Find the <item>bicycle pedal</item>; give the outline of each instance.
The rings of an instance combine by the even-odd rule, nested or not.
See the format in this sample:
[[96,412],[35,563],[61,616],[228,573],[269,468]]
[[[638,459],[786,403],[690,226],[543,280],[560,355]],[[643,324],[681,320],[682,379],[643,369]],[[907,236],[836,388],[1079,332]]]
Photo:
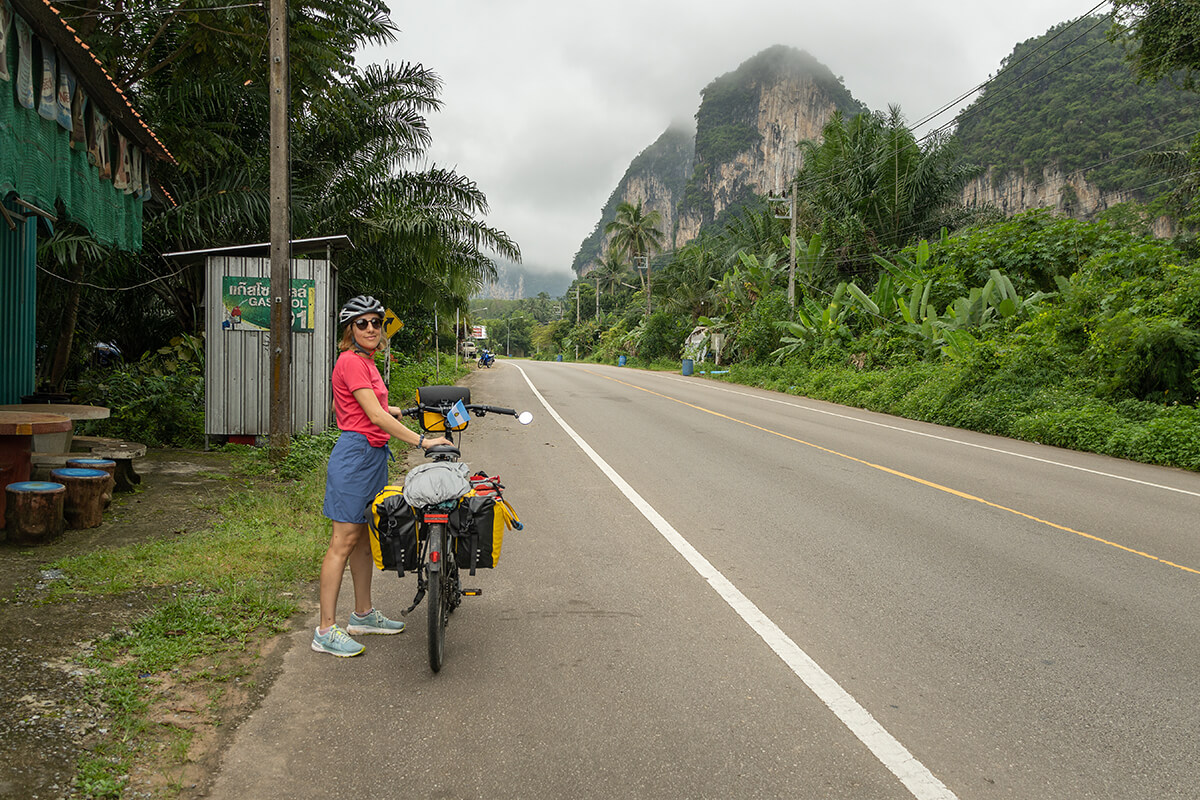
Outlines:
[[481,589],[463,589],[462,592],[463,596],[481,596],[483,592]]

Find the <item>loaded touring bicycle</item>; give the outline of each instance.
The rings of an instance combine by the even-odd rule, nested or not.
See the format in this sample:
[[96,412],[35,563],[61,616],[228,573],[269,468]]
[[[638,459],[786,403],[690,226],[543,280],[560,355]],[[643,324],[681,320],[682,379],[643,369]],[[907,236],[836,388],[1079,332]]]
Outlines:
[[[505,497],[499,477],[471,471],[461,460],[458,444],[430,447],[426,454],[430,461],[411,470],[402,484],[385,487],[374,499],[369,519],[373,556],[378,569],[394,570],[402,578],[407,571],[417,573],[417,591],[412,605],[401,613],[408,616],[423,600],[427,603],[429,664],[438,673],[444,661],[446,629],[450,616],[466,597],[481,595],[483,591],[462,586],[463,573],[473,577],[479,568],[494,568],[498,563],[505,530],[521,530],[522,524]],[[417,390],[417,405],[401,413],[416,420],[423,432],[441,435],[451,440],[467,428],[471,415],[501,414],[516,417],[523,425],[533,421],[531,412],[471,403],[469,388],[452,386],[426,386]]]

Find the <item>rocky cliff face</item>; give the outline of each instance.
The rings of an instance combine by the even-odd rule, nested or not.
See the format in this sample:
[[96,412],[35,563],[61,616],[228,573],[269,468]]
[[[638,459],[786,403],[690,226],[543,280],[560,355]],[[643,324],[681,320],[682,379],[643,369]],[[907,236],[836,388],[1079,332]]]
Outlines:
[[697,147],[695,171],[690,182],[688,202],[682,206],[673,246],[680,247],[695,238],[702,226],[720,217],[727,210],[746,201],[751,196],[783,191],[801,165],[798,143],[805,140],[820,141],[822,129],[836,110],[856,112],[862,109],[855,103],[848,104],[828,90],[828,81],[821,81],[802,61],[768,76],[773,79],[750,85],[755,100],[742,122],[757,133],[755,142],[726,160],[720,160]]
[[969,207],[991,206],[1008,215],[1035,208],[1053,208],[1059,212],[1080,218],[1088,218],[1116,204],[1133,200],[1130,192],[1116,191],[1104,192],[1088,182],[1079,171],[1065,176],[1058,168],[1051,166],[1043,169],[1040,175],[1011,172],[998,177],[992,169],[963,188],[962,202]]
[[664,238],[670,247],[680,247],[693,239],[702,227],[751,198],[785,186],[799,166],[798,141],[819,138],[825,124],[836,109],[851,114],[865,110],[826,67],[805,52],[777,45],[757,55],[732,72],[718,78],[703,90],[694,136],[672,128],[634,161],[604,209],[595,229],[578,251],[573,266],[577,274],[585,274],[606,251],[608,241],[602,229],[613,219],[619,202],[643,203],[646,208],[662,214]]
[[691,172],[694,147],[694,135],[691,131],[671,126],[650,146],[635,158],[603,209],[600,220],[577,252],[572,267],[579,276],[587,274],[607,251],[610,236],[604,233],[604,227],[614,219],[617,206],[622,202],[636,203],[642,201],[646,209],[659,211],[663,219],[663,231],[668,233],[674,229],[677,205]]

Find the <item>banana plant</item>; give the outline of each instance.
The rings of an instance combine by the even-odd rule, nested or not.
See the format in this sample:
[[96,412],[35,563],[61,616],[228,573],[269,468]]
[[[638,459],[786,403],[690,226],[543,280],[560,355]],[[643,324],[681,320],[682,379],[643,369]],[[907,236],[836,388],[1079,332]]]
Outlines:
[[772,353],[778,363],[818,342],[823,346],[839,341],[848,341],[852,334],[844,321],[852,306],[846,300],[849,284],[842,282],[837,286],[828,305],[823,307],[807,296],[795,309],[796,321],[777,321],[776,325],[788,333],[781,337],[782,346]]
[[[914,260],[901,253],[896,254],[895,261],[890,261],[878,254],[874,255],[876,262],[900,284],[910,289],[931,279],[925,268],[931,256],[931,250],[928,240],[922,239],[917,246]],[[947,239],[947,232],[943,229],[943,240]]]
[[886,273],[881,276],[873,292],[869,295],[853,282],[846,285],[847,291],[857,306],[861,308],[869,317],[873,328],[882,328],[895,324],[899,310],[899,298],[892,276]]

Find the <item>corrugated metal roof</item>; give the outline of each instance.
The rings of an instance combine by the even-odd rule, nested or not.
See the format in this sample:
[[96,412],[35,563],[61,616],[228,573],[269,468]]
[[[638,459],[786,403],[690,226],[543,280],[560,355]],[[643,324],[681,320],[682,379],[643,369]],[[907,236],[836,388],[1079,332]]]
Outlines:
[[142,118],[123,91],[118,87],[99,60],[48,0],[8,0],[13,7],[36,33],[52,42],[61,55],[67,59],[90,98],[101,105],[110,119],[115,121],[125,134],[149,153],[162,160],[174,163],[174,158]]
[[[253,244],[168,253],[163,254],[163,257],[186,262],[199,262],[211,256],[252,257],[268,257],[270,253],[270,242]],[[290,240],[291,255],[308,255],[328,250],[339,251],[355,249],[351,241],[346,235]]]

